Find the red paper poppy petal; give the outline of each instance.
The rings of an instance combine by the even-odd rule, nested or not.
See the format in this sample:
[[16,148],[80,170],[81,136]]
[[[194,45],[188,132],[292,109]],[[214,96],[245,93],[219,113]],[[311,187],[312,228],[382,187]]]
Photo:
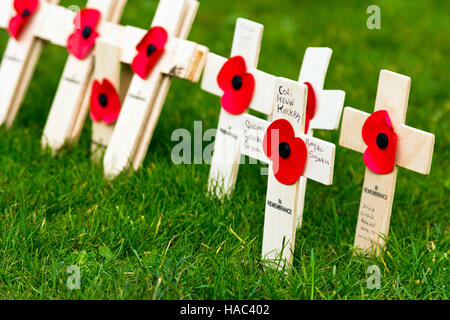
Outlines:
[[28,22],[30,18],[31,17],[23,18],[21,16],[17,15],[12,18],[9,22],[8,30],[10,35],[15,39],[17,40],[23,31]]
[[239,91],[232,88],[225,91],[221,99],[221,104],[224,109],[228,112],[235,115],[242,114],[248,107],[252,99],[255,85],[255,82],[252,74],[246,73],[242,78],[242,86]]
[[236,56],[227,60],[221,69],[217,77],[217,82],[220,88],[224,91],[231,90],[232,88],[232,80],[235,75],[245,76],[247,70],[245,61],[242,56]]
[[375,173],[380,174],[387,174],[392,172],[394,168],[395,164],[395,152],[382,152],[386,150],[382,150],[375,148],[368,148],[365,152],[363,156],[363,160],[366,165],[368,169]]
[[39,0],[14,0],[14,7],[16,11],[18,14],[22,14],[23,11],[28,10],[32,13],[36,11],[36,10],[39,5]]
[[162,55],[164,51],[162,50],[156,50],[151,56],[146,59],[146,63],[145,67],[146,77],[147,78],[149,74],[150,74],[154,67],[157,63]]
[[[295,183],[299,180],[303,173],[307,158],[307,149],[306,145],[303,140],[299,138],[295,138],[288,141],[289,145],[291,149],[291,155],[286,159],[279,157],[274,162],[273,168],[275,177],[280,183],[287,185],[291,185]],[[275,162],[279,163],[275,167]]]
[[316,102],[317,104],[316,96],[315,92],[312,86],[309,82],[305,82],[305,86],[306,84],[308,88],[307,105],[306,113],[305,120],[306,118],[305,127],[305,134],[307,134],[309,129],[309,124],[312,119],[313,119],[316,111]]
[[273,161],[278,157],[278,147],[281,142],[286,142],[291,140],[296,136],[291,124],[287,120],[283,119],[279,119],[271,123],[266,132],[263,141],[263,148],[265,153],[267,157]]
[[93,121],[97,122],[101,120],[102,110],[102,108],[100,104],[99,105],[98,97],[101,93],[101,87],[100,83],[96,80],[95,80],[92,87],[92,90],[90,99],[91,103],[90,114]]
[[[387,111],[381,110],[373,113],[365,122],[362,131],[362,136],[364,141],[367,145],[367,148],[363,156],[364,164],[373,172],[379,174],[386,174],[392,172],[395,163],[397,140],[397,136],[393,130],[391,122]],[[384,149],[380,149],[377,143],[377,138],[380,133],[386,134],[388,139],[388,146]]]
[[88,55],[95,44],[96,39],[100,36],[97,32],[93,32],[93,34],[87,39],[83,38],[80,32],[74,32],[68,39],[67,48],[70,53],[77,58],[81,60],[85,59]]
[[77,30],[82,30],[83,28],[88,26],[94,29],[97,27],[99,20],[100,22],[101,14],[99,10],[86,8],[79,11],[75,18],[74,23]]
[[[107,124],[114,123],[117,119],[121,109],[121,105],[120,98],[117,92],[112,83],[108,80],[104,79],[101,85],[97,80],[94,82],[91,97],[91,108],[90,113],[92,120],[97,122],[101,120],[102,121]],[[108,105],[104,107],[100,105],[99,100],[99,96],[102,94],[106,94],[108,101]]]
[[108,98],[108,105],[103,116],[103,121],[108,124],[110,124],[116,121],[120,112],[121,108],[121,101],[116,89],[110,81],[104,78],[103,83],[103,87]]
[[139,76],[143,79],[146,79],[147,75],[146,70],[146,66],[147,58],[146,54],[142,54],[140,52],[134,59],[131,66],[133,71]]
[[167,43],[168,37],[167,31],[162,27],[156,26],[151,28],[137,46],[137,50],[142,53],[146,53],[147,49],[147,47],[151,44],[153,44],[156,48],[160,50],[164,48],[166,43]]

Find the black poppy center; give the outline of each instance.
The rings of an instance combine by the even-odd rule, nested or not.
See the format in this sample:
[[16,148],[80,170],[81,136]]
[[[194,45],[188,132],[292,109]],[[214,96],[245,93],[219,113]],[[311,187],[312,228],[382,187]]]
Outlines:
[[92,28],[89,26],[87,26],[83,28],[82,32],[82,36],[84,39],[88,39],[91,36],[92,32]]
[[291,152],[291,150],[289,144],[287,142],[283,142],[279,144],[279,155],[284,159],[288,158],[290,156]]
[[376,141],[377,145],[380,149],[384,149],[387,148],[389,141],[388,136],[384,133],[379,133],[376,138]]
[[31,15],[31,14],[30,10],[26,9],[22,12],[22,18],[25,18]]
[[238,75],[235,75],[232,80],[232,87],[236,90],[240,90],[242,86],[242,77]]
[[147,51],[147,53],[146,51],[148,57],[150,57],[156,50],[156,46],[152,44],[150,44],[149,46],[148,44]]
[[106,95],[107,94],[100,94],[98,100],[100,104],[102,107],[106,107],[108,104],[108,99]]

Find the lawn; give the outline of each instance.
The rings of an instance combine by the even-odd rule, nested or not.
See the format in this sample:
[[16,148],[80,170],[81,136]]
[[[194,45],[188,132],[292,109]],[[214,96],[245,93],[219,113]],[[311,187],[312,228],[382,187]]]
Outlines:
[[[260,259],[264,218],[264,208],[267,178],[260,175],[258,165],[241,166],[236,188],[232,198],[223,202],[205,197],[209,170],[209,165],[174,165],[171,159],[171,150],[178,142],[171,142],[171,133],[179,127],[193,132],[194,121],[202,121],[204,130],[216,127],[220,109],[219,98],[201,90],[199,85],[175,79],[141,171],[108,182],[103,178],[102,169],[89,162],[91,124],[88,120],[79,143],[55,157],[40,148],[40,138],[67,55],[67,50],[48,45],[44,50],[27,95],[13,128],[9,131],[0,128],[0,299],[448,299],[449,294],[450,142],[450,30],[449,21],[450,3],[441,1],[365,1],[269,0],[223,1],[201,0],[200,9],[189,38],[209,47],[212,52],[229,56],[236,17],[244,17],[265,25],[259,68],[271,74],[297,79],[305,49],[310,46],[328,46],[334,50],[324,88],[346,90],[346,105],[372,113],[380,69],[387,69],[410,76],[412,84],[406,124],[436,134],[436,142],[431,175],[425,176],[400,168],[386,253],[377,258],[353,257],[352,249],[364,172],[361,154],[337,146],[334,184],[328,187],[312,182],[308,184],[303,228],[297,232],[293,267],[287,274],[263,270]],[[130,0],[121,23],[147,28],[155,11],[157,0]],[[381,30],[370,30],[366,27],[367,7],[375,3],[381,7]],[[81,290],[68,290],[66,283],[69,276],[67,269],[71,264],[81,268]],[[379,266],[381,273],[381,288],[369,290],[366,271],[371,264]],[[317,132],[317,137],[338,143],[338,132]],[[0,32],[0,57],[8,39],[7,31]],[[63,0],[62,5],[83,5],[85,1]]]

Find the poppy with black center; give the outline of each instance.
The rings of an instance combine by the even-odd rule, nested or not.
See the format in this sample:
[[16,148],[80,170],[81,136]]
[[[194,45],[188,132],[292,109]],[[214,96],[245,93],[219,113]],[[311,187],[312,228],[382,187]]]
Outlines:
[[107,124],[111,124],[115,122],[119,115],[121,107],[121,103],[120,98],[113,84],[107,79],[103,79],[102,83],[95,79],[92,87],[91,100],[91,105],[90,114],[93,121],[97,122],[101,121]]
[[131,65],[132,69],[137,75],[143,79],[147,79],[148,76],[163,54],[165,50],[165,46],[168,40],[168,33],[163,27],[155,26],[149,30],[139,43],[136,48],[138,53],[134,58]]
[[370,115],[365,122],[362,129],[362,137],[367,146],[363,156],[363,160],[369,170],[377,174],[387,174],[393,171],[395,165],[397,138],[397,136],[390,120],[388,112],[385,110],[379,110]]
[[96,30],[96,28],[100,20],[101,16],[100,10],[92,9],[83,9],[77,13],[74,22],[75,27],[75,31],[70,35],[67,41],[67,48],[70,53],[75,57],[81,60],[86,58],[88,56],[95,44],[96,40],[100,35]]
[[297,182],[300,178],[303,172],[307,158],[307,148],[305,143],[302,139],[295,136],[295,132],[291,124],[286,119],[278,119],[271,123],[266,132],[263,141],[263,147],[265,155],[272,161],[272,168],[275,178],[281,183],[287,185],[291,185]]
[[[35,13],[39,6],[39,0],[14,0],[14,8],[16,12],[16,15],[10,19],[8,26],[8,30],[10,34],[14,39],[18,40],[19,36],[23,31],[30,20],[32,15]],[[0,0],[1,1],[5,0]]]
[[238,115],[243,113],[248,107],[252,99],[255,87],[255,80],[252,74],[248,72],[244,58],[241,56],[234,56],[227,60],[219,72],[217,79],[217,83],[224,93],[221,98],[221,105],[225,111],[231,114]]

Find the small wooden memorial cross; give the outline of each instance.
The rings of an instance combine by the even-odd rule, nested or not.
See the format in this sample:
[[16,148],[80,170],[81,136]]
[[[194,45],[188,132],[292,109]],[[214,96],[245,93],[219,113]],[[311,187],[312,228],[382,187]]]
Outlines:
[[[299,83],[308,83],[308,98],[306,118],[306,130],[308,135],[313,136],[313,129],[326,130],[336,130],[338,129],[345,98],[345,92],[340,90],[324,90],[323,88],[328,67],[332,52],[331,48],[318,48],[312,47],[307,49],[303,61],[299,79]],[[297,219],[298,220],[297,227],[301,228],[303,213],[307,179],[305,177],[301,177],[300,180]]]
[[[81,112],[83,103],[86,98],[90,81],[94,70],[94,55],[92,51],[83,57],[76,57],[72,54],[70,54],[67,61],[55,96],[50,111],[44,130],[42,141],[43,147],[50,147],[54,153],[63,147],[65,143],[73,142],[78,134],[78,129],[84,121],[83,113]],[[67,46],[68,38],[76,32],[84,33],[87,29],[82,25],[84,21],[75,21],[76,14],[66,9],[59,8],[49,12],[45,26],[41,30],[40,37],[48,40],[54,44],[62,46]],[[98,32],[99,36],[113,36],[114,28],[121,18],[126,2],[126,0],[88,0],[86,7],[90,9],[97,9],[101,14],[100,21],[98,22],[97,31],[90,29],[91,33]]]
[[370,254],[374,253],[379,254],[381,248],[383,248],[388,234],[397,174],[397,165],[423,174],[429,174],[431,167],[435,139],[434,135],[405,125],[405,121],[411,82],[409,77],[385,70],[381,70],[375,104],[375,112],[371,115],[352,108],[345,107],[339,145],[363,153],[366,166],[365,177],[358,218],[354,247],[358,250]]
[[[66,47],[68,38],[75,29],[74,20],[76,13],[70,10],[57,5],[58,0],[39,1],[39,5],[34,11],[30,20],[16,39],[10,39],[0,68],[0,124],[5,123],[8,127],[12,125],[25,95],[45,40],[59,46]],[[101,13],[102,19],[117,22],[122,14],[126,0],[89,0],[87,4],[88,8],[96,9]],[[67,63],[63,79],[69,79],[76,80],[77,76],[81,79],[89,59],[82,61],[74,67],[74,58],[70,56]],[[0,21],[6,21],[7,26],[15,14],[19,16],[24,13],[15,12],[13,8],[14,0],[1,0],[9,18],[5,18],[3,8],[0,17]],[[63,106],[67,108],[66,115],[70,115],[68,103],[74,104],[79,98],[72,94],[67,96]],[[54,125],[55,130],[65,127],[63,122]],[[84,85],[81,80],[80,87]],[[6,22],[1,22],[2,27]],[[71,82],[72,87],[76,82]],[[68,94],[72,92],[64,92]]]
[[[29,84],[36,65],[45,42],[43,40],[36,37],[36,31],[38,27],[44,23],[48,8],[45,5],[50,3],[57,4],[60,0],[43,0],[37,11],[17,39],[11,38],[8,42],[3,58],[0,65],[0,125],[4,124],[9,128],[11,127],[26,93]],[[11,19],[17,14],[14,9],[14,0],[0,0],[0,28],[8,29],[9,24]]]
[[[211,162],[211,166],[208,185],[209,192],[220,198],[230,195],[234,187],[238,172],[240,159],[239,136],[241,129],[242,114],[246,114],[248,110],[233,114],[222,108],[220,114],[218,128],[215,139],[213,156]],[[260,79],[255,81],[255,90],[253,97],[249,103],[248,108],[256,110],[264,114],[269,115],[272,110],[270,95],[264,94],[266,88],[264,82],[273,82],[274,77],[269,77],[264,81],[266,75],[256,69],[258,61],[263,31],[263,25],[244,19],[238,18],[236,25],[231,53],[232,58],[240,56],[245,62],[247,72],[252,74],[255,79]],[[201,86],[203,90],[218,96],[223,96],[224,92],[220,87],[218,83],[218,75],[227,61],[227,59],[213,53],[209,53],[202,80]]]
[[[201,72],[205,62],[208,49],[193,42],[186,40],[196,15],[199,3],[193,0],[161,0],[152,23],[153,27],[163,27],[167,33],[168,38],[163,55],[145,79],[137,74],[133,77],[105,154],[103,163],[106,177],[113,177],[128,169],[131,163],[135,171],[139,168],[145,156],[162,109],[173,76],[195,82],[199,80]],[[127,44],[121,47],[124,51],[122,62],[131,63],[136,53],[136,46],[146,33],[142,32],[139,37],[129,37]]]
[[269,163],[269,174],[266,200],[262,257],[267,266],[280,269],[291,265],[294,250],[297,225],[297,214],[300,203],[298,194],[301,176],[328,185],[332,184],[335,152],[335,145],[305,134],[305,119],[307,96],[307,86],[298,82],[282,78],[277,78],[275,84],[275,90],[272,89],[273,113],[273,119],[272,123],[250,115],[243,115],[241,152],[258,160]]

